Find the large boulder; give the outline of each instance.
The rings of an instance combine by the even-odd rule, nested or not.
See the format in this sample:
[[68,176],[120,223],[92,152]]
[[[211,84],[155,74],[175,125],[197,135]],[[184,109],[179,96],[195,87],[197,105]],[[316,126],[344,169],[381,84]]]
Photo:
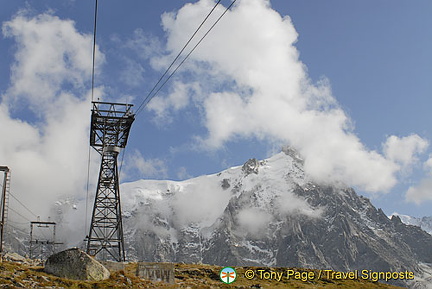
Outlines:
[[65,250],[50,256],[46,262],[44,271],[50,274],[60,277],[78,280],[85,280],[98,281],[108,279],[111,273],[104,266],[89,255],[77,248],[70,248],[72,249]]

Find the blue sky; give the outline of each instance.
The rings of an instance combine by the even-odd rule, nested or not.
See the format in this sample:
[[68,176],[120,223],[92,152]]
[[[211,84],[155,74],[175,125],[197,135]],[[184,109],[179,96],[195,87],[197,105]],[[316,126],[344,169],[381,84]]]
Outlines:
[[[218,172],[231,166],[240,165],[250,158],[265,159],[288,143],[296,147],[307,161],[307,169],[317,180],[326,181],[333,178],[353,186],[388,214],[395,212],[417,216],[430,215],[432,191],[430,148],[432,118],[428,112],[431,103],[432,81],[432,3],[428,1],[391,1],[334,1],[238,0],[231,12],[227,14],[156,97],[137,117],[132,129],[122,168],[122,180],[155,179],[180,179]],[[81,199],[85,195],[88,143],[89,99],[94,1],[41,1],[3,1],[0,16],[2,31],[0,46],[0,130],[5,141],[0,144],[0,161],[12,168],[14,193],[34,211],[41,209],[40,198],[53,203],[59,195],[73,195]],[[109,101],[129,101],[138,106],[212,6],[214,1],[122,1],[104,0],[99,3],[97,53],[96,96]],[[92,175],[94,180],[99,158],[92,152]],[[220,6],[215,13],[219,15],[224,10]],[[222,1],[221,5],[228,6],[231,1]],[[58,56],[48,49],[61,52]]]

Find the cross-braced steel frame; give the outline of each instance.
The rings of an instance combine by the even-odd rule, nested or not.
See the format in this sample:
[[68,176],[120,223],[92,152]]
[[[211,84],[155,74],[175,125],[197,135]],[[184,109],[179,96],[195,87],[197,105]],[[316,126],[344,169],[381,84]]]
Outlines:
[[102,102],[93,102],[91,122],[90,145],[101,154],[102,157],[93,211],[89,235],[87,241],[87,253],[103,260],[125,261],[124,243],[121,210],[117,158],[121,148],[125,148],[131,126],[134,120],[134,115],[131,110],[132,104],[125,104]]
[[6,166],[0,166],[0,171],[4,171],[4,179],[2,185],[2,187],[0,199],[0,259],[2,258],[3,254],[4,237],[4,233],[6,222],[7,216],[8,202],[7,202],[9,194],[10,184],[10,171],[8,167]]
[[[56,242],[56,222],[44,222],[39,220],[37,221],[32,221],[30,224],[30,247],[29,245],[30,257],[32,259],[39,259],[46,260],[48,257],[56,252],[56,245],[64,244]],[[49,237],[44,233],[51,233]]]

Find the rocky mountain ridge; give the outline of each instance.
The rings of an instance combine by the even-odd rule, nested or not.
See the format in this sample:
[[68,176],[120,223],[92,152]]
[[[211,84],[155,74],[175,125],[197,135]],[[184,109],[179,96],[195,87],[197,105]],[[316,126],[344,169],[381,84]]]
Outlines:
[[410,225],[417,226],[421,228],[428,233],[432,235],[432,216],[427,216],[419,218],[406,215],[404,215],[397,213],[393,213],[390,217],[394,216],[398,216],[404,224]]
[[[182,182],[164,181],[140,181],[122,185],[123,195],[130,196],[123,202],[126,213],[125,232],[129,258],[147,261],[167,261],[238,266],[287,266],[329,269],[343,271],[364,270],[396,272],[407,271],[415,272],[416,280],[410,286],[426,286],[422,280],[430,278],[432,258],[432,237],[418,227],[405,225],[397,215],[389,219],[381,209],[376,209],[367,198],[357,195],[354,190],[343,185],[316,184],[304,174],[302,158],[293,150],[289,148],[267,160],[259,161],[252,158],[241,167],[235,167],[214,175],[200,177]],[[406,285],[405,280],[394,280],[395,284]]]
[[[414,272],[415,280],[393,280],[396,285],[408,285],[413,288],[425,288],[432,283],[432,237],[419,227],[405,224],[406,218],[400,215],[388,218],[381,209],[376,209],[367,198],[360,196],[352,189],[342,184],[319,184],[310,179],[303,170],[303,159],[292,149],[286,147],[283,151],[265,160],[250,159],[242,166],[234,167],[213,175],[207,175],[183,181],[165,181],[143,180],[121,185],[126,257],[131,261],[199,263],[226,266],[255,266],[330,269],[339,271],[370,270],[374,272]],[[68,211],[76,212],[76,202],[69,200],[58,204],[56,210],[60,213]],[[11,245],[15,251],[24,255],[26,246],[17,233]]]

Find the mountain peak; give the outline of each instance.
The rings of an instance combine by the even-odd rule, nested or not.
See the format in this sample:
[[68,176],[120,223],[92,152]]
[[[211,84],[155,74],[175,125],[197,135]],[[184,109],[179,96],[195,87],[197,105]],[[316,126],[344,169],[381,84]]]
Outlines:
[[303,159],[297,150],[290,146],[285,146],[283,147],[282,148],[282,152],[289,156],[294,160],[300,163],[303,163],[304,161]]
[[247,175],[252,174],[250,173],[258,174],[259,166],[260,168],[260,163],[257,159],[253,158],[251,159],[249,159],[242,167],[242,171]]
[[432,217],[425,217],[419,218],[400,214],[396,212],[390,216],[388,217],[392,220],[395,218],[399,219],[399,221],[407,225],[411,225],[419,227],[431,235],[432,235]]
[[296,150],[285,146],[281,152],[265,160],[249,159],[244,165],[228,169],[217,174],[202,176],[181,182],[165,181],[141,181],[122,185],[125,221],[124,226],[129,258],[148,261],[159,261],[205,263],[224,265],[285,266],[339,270],[415,271],[417,277],[425,273],[421,266],[426,263],[432,263],[432,237],[423,231],[388,218],[381,210],[375,208],[368,199],[360,196],[350,187],[315,183],[304,173],[303,160]]

